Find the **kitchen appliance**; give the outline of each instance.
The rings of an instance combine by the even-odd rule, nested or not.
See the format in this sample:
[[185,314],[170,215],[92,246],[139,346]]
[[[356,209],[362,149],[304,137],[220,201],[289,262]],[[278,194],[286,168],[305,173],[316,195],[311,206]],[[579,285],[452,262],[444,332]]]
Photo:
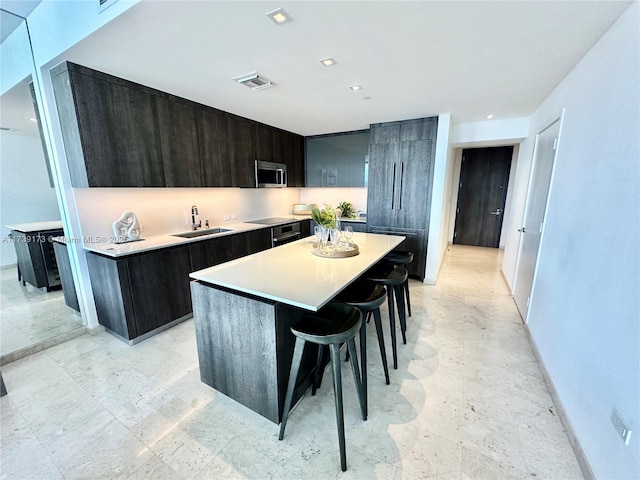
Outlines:
[[300,226],[299,222],[285,225],[275,226],[271,229],[272,235],[272,247],[275,247],[298,240],[301,236]]
[[268,162],[256,160],[255,163],[255,173],[256,187],[260,188],[271,187],[287,187],[287,165],[283,163]]
[[295,215],[311,215],[313,209],[318,207],[317,206],[316,204],[293,204],[292,213]]
[[248,221],[244,223],[247,223],[265,225],[272,225],[289,222],[291,222],[296,221],[288,218],[287,218],[274,217],[270,217],[268,218]]

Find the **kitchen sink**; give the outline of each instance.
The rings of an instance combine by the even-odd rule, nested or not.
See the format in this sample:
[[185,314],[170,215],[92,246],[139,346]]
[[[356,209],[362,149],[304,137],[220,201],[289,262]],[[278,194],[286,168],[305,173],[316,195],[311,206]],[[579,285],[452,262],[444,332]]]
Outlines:
[[182,233],[172,234],[172,236],[184,238],[191,238],[221,233],[231,231],[230,229],[218,228],[211,228],[211,229],[191,231]]

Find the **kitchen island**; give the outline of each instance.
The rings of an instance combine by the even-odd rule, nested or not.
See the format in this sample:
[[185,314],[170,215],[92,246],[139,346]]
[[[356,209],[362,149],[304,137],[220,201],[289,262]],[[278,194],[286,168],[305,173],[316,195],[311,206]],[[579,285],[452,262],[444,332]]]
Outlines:
[[[347,258],[323,258],[311,254],[314,239],[308,238],[219,265],[192,273],[191,289],[201,380],[205,383],[276,423],[281,420],[295,338],[289,328],[307,313],[317,311],[403,241],[405,237],[360,233],[355,233],[352,241],[359,245],[360,255]],[[316,348],[306,348],[295,393],[294,403],[310,385],[310,375],[315,367]]]

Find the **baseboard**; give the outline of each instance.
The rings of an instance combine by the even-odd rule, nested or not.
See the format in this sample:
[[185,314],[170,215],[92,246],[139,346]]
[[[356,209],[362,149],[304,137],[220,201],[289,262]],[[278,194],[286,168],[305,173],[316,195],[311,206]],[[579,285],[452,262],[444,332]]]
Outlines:
[[86,327],[83,326],[40,342],[0,356],[0,367],[9,363],[39,352],[51,347],[55,346],[82,335],[86,333]]
[[581,445],[575,433],[549,374],[542,360],[538,350],[531,336],[528,326],[524,324],[526,334],[540,368],[541,372],[555,406],[558,415],[567,434],[570,443],[572,447],[580,468],[585,480],[595,480],[596,478],[592,470]]

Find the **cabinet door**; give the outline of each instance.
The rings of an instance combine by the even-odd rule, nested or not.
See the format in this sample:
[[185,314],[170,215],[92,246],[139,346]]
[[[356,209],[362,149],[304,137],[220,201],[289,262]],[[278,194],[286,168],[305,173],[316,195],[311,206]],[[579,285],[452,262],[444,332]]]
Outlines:
[[198,128],[199,143],[202,166],[203,186],[208,187],[229,187],[233,186],[231,164],[229,156],[228,134],[227,127],[227,119],[225,113],[210,109],[201,109],[198,113],[199,117]]
[[287,185],[290,187],[305,187],[304,161],[304,140],[301,136],[288,132],[280,131],[282,157],[281,161],[287,165]]
[[[154,96],[125,86],[79,73],[70,72],[77,117],[77,128],[80,133],[88,186],[95,187],[134,187],[151,186],[160,187],[165,185],[164,172],[162,161],[160,135],[156,116]],[[66,117],[61,118],[63,130],[74,127],[69,122],[75,121]]]
[[431,158],[432,144],[431,140],[406,141],[399,144],[400,153],[396,168],[397,172],[396,179],[397,200],[394,209],[396,227],[419,229],[425,229],[430,215],[432,181],[431,168]]
[[397,205],[396,180],[401,171],[398,167],[399,143],[380,143],[370,145],[369,156],[369,176],[367,198],[367,224],[375,226],[386,226],[390,227],[395,225],[395,217]]
[[198,140],[198,131],[196,123],[197,113],[196,109],[191,106],[171,98],[157,97],[157,112],[162,148],[162,158],[164,167],[166,187],[203,187],[202,176],[202,168]]
[[406,251],[412,251],[415,260],[406,267],[410,275],[423,281],[425,272],[427,243],[427,235],[425,230],[418,230],[394,228],[377,227],[367,226],[367,231],[370,233],[389,235],[406,236],[405,240],[393,250]]
[[255,187],[255,160],[253,157],[253,126],[249,121],[231,115],[227,117],[227,123],[229,155],[231,167],[232,183],[234,187]]
[[271,228],[265,228],[257,230],[221,237],[217,239],[217,246],[220,257],[219,258],[221,263],[237,259],[238,258],[271,248]]
[[191,265],[188,247],[183,246],[175,248],[161,250],[128,258],[127,262],[131,295],[135,317],[135,322],[138,336],[164,325],[192,312],[189,280]]
[[282,161],[274,156],[274,129],[266,125],[258,123],[253,124],[254,139],[253,137],[254,160],[279,162]]

